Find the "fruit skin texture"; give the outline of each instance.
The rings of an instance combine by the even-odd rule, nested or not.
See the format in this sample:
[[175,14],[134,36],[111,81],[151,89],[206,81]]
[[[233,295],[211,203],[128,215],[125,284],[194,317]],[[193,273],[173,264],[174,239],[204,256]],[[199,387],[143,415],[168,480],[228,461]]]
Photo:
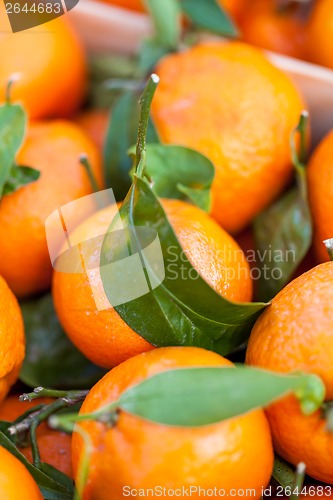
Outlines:
[[215,166],[216,172],[212,190],[213,196],[212,216],[229,232],[237,232],[247,225],[252,219],[280,193],[290,178],[291,172],[289,139],[291,131],[296,125],[304,106],[301,96],[288,77],[270,64],[259,50],[241,43],[210,42],[196,46],[179,54],[167,56],[160,61],[156,71],[161,80],[152,105],[153,119],[163,142],[179,144],[196,149],[211,159]]
[[17,380],[21,366],[23,362],[25,351],[25,341],[23,321],[21,311],[17,301],[4,279],[0,275],[0,350],[1,354],[0,377],[0,402],[5,398],[10,388]]
[[38,500],[42,500],[43,498],[37,484],[25,466],[14,456],[8,451],[4,447],[0,446],[0,498],[3,500],[17,500],[21,499]]
[[[192,486],[200,486],[204,488],[223,488],[228,491],[232,488],[255,488],[259,499],[262,487],[268,483],[271,474],[273,457],[270,433],[263,411],[258,410],[213,425],[194,428],[169,427],[147,421],[121,411],[117,423],[113,428],[94,421],[82,422],[82,427],[92,439],[92,453],[90,457],[90,472],[85,490],[84,500],[108,500],[112,490],[112,500],[123,499],[123,488],[126,484],[132,488],[150,488],[158,485],[173,489]],[[180,368],[204,366],[231,366],[230,362],[215,353],[192,347],[170,347],[157,349],[137,356],[128,360],[104,376],[92,389],[83,404],[79,414],[90,413],[117,399],[124,390],[159,372]],[[76,476],[83,447],[82,437],[74,432],[73,439],[73,468]],[[192,495],[194,499],[200,495]]]
[[[61,471],[72,478],[71,453],[71,436],[65,433],[56,431],[50,428],[45,421],[37,428],[37,438],[38,446],[41,458],[41,461],[49,464]],[[12,422],[24,413],[30,409],[41,404],[46,404],[51,403],[55,400],[48,398],[39,398],[39,400],[20,402],[17,396],[10,396],[0,405],[0,420]],[[31,447],[29,446],[19,449],[22,454],[32,463],[33,461]]]
[[275,2],[271,0],[254,0],[247,6],[246,13],[240,23],[240,28],[242,39],[247,42],[256,46],[292,57],[301,59],[305,59],[305,31],[303,23],[296,17],[295,13],[290,10],[279,12]]
[[[256,323],[251,334],[247,351],[246,362],[251,365],[279,372],[299,371],[313,373],[321,377],[326,387],[326,400],[332,400],[333,396],[333,324],[332,293],[333,263],[329,262],[317,266],[293,281],[278,294]],[[333,484],[332,462],[333,458],[333,435],[326,430],[326,423],[319,411],[310,416],[304,416],[295,397],[290,396],[270,406],[266,411],[272,431],[274,446],[278,454],[296,466],[300,461],[305,462],[307,474],[318,480]]]
[[63,17],[28,30],[12,34],[9,26],[3,2],[0,6],[0,25],[6,27],[6,32],[0,33],[0,51],[1,55],[0,68],[0,103],[5,102],[5,91],[9,78],[14,74],[19,74],[19,77],[13,86],[11,93],[12,102],[19,101],[23,103],[31,119],[55,117],[68,117],[78,108],[82,100],[86,83],[86,66],[84,52],[79,39],[70,24]]
[[[94,301],[87,273],[64,273],[55,271],[53,281],[53,297],[57,314],[68,336],[81,352],[96,364],[106,368],[110,368],[135,355],[153,348],[150,344],[131,329],[121,318],[113,307],[99,312]],[[230,299],[237,301],[250,301],[252,294],[252,284],[249,272],[249,266],[236,242],[211,219],[208,214],[194,206],[182,201],[164,199],[163,206],[169,219],[190,261],[207,282],[219,293]],[[70,238],[74,241],[84,241],[106,232],[116,212],[116,206],[113,205],[97,213],[78,227]],[[97,250],[89,260],[89,269],[99,268],[101,240]],[[170,264],[175,272],[182,263],[175,263],[170,247]],[[228,276],[228,272],[235,273],[235,277]],[[94,270],[91,276],[95,276]]]
[[[45,229],[45,220],[54,210],[71,201],[93,192],[86,172],[79,162],[80,155],[85,151],[90,159],[92,166],[101,184],[101,171],[100,158],[96,148],[78,126],[66,121],[58,120],[51,122],[35,122],[30,124],[26,140],[18,155],[18,164],[34,167],[41,172],[40,179],[2,198],[0,205],[0,271],[17,297],[24,297],[49,289],[51,282],[52,268],[46,242]],[[73,220],[79,223],[85,215],[76,212],[73,206],[72,213]]]
[[314,247],[317,258],[319,262],[324,262],[330,260],[323,241],[333,237],[333,217],[331,216],[332,210],[333,188],[333,130],[321,141],[311,156],[307,171],[309,198],[314,227]]
[[333,13],[331,0],[317,0],[314,4],[306,29],[307,35],[307,51],[308,59],[314,63],[333,68],[333,59],[331,42],[333,35]]

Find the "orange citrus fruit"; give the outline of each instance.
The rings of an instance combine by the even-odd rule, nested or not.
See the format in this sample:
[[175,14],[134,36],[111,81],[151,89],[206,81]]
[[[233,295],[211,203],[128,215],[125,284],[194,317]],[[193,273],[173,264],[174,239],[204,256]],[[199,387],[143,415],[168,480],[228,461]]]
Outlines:
[[[114,427],[91,420],[79,424],[90,437],[92,451],[89,458],[89,473],[83,496],[84,500],[94,499],[103,500],[110,498],[110,490],[114,500],[123,499],[124,487],[136,490],[144,490],[158,486],[173,490],[195,488],[225,490],[228,496],[235,492],[234,498],[241,498],[236,493],[241,490],[254,489],[253,498],[260,498],[261,490],[269,481],[272,469],[273,454],[269,428],[262,410],[257,410],[216,424],[193,428],[183,428],[156,424],[121,411]],[[213,366],[230,366],[231,362],[213,352],[191,347],[171,347],[158,349],[139,355],[126,361],[105,375],[92,389],[84,402],[80,411],[81,415],[96,411],[114,401],[128,388],[160,372],[179,368]],[[73,439],[73,461],[74,473],[76,478],[84,447],[83,440],[79,434],[74,432]],[[200,498],[199,491],[192,491],[192,498]]]
[[333,237],[333,216],[331,216],[332,211],[333,189],[333,131],[331,131],[321,142],[312,154],[307,170],[309,198],[314,227],[314,246],[317,258],[321,263],[330,259],[325,246],[323,240],[328,239]]
[[296,12],[289,9],[282,10],[278,10],[275,2],[271,0],[254,0],[248,6],[246,10],[246,14],[242,19],[240,26],[241,33],[243,40],[251,44],[292,57],[303,59],[305,56],[305,43],[304,26],[300,19],[296,16]]
[[[39,180],[3,197],[0,206],[0,272],[16,295],[22,297],[47,290],[51,283],[52,269],[45,236],[45,220],[54,211],[63,205],[91,193],[92,189],[86,172],[79,162],[80,154],[86,153],[101,184],[101,170],[99,154],[91,141],[78,126],[69,122],[59,120],[51,122],[37,122],[30,124],[25,142],[18,155],[17,163],[35,168],[41,172]],[[78,213],[73,206],[69,215],[73,222],[80,222],[85,214]]]
[[0,67],[0,103],[4,101],[7,84],[12,75],[17,75],[17,80],[12,89],[11,96],[13,101],[22,101],[30,118],[63,117],[72,114],[78,107],[82,100],[86,83],[86,73],[84,52],[79,39],[68,22],[64,18],[59,18],[52,21],[30,29],[15,33],[11,33],[9,23],[3,3],[0,3],[0,50],[1,54]]
[[[246,359],[248,364],[278,372],[309,372],[321,377],[326,387],[326,401],[333,399],[333,319],[332,298],[333,263],[329,262],[317,266],[288,284],[273,300],[271,304],[257,321],[250,336]],[[328,430],[321,411],[318,411],[310,416],[303,415],[295,396],[290,396],[266,409],[272,432],[274,445],[277,453],[292,464],[305,463],[307,474],[318,480],[332,484],[333,480],[332,462],[333,458],[333,435]]]
[[29,472],[19,460],[2,446],[0,446],[0,498],[3,500],[17,500],[21,499],[38,500],[42,500],[43,498],[37,484]]
[[307,43],[307,57],[314,63],[333,68],[332,46],[331,42],[333,37],[333,13],[331,0],[317,0],[314,4],[306,29]]
[[102,109],[94,109],[92,110],[86,111],[77,116],[76,120],[75,120],[86,133],[94,143],[97,147],[100,152],[103,152],[110,116],[109,111]]
[[208,157],[215,164],[216,174],[212,189],[213,199],[212,215],[227,231],[236,232],[243,228],[283,190],[292,172],[289,143],[290,133],[297,123],[304,104],[298,91],[288,77],[270,63],[258,49],[239,43],[210,42],[198,45],[181,53],[165,56],[156,67],[161,80],[152,107],[153,119],[163,142],[178,144],[196,149]]
[[[65,474],[72,477],[71,455],[71,435],[53,430],[44,422],[38,426],[37,433],[37,440],[41,461],[51,465]],[[52,403],[54,400],[47,398],[39,398],[39,400],[20,402],[17,396],[10,396],[3,401],[0,407],[0,419],[8,422],[12,422],[29,410],[39,405]],[[33,461],[31,447],[27,446],[19,449],[22,454],[32,463]]]
[[0,350],[1,354],[0,373],[0,402],[5,398],[10,388],[17,380],[21,366],[23,362],[25,351],[25,342],[23,321],[20,308],[16,299],[3,278],[0,275]]
[[[66,273],[54,271],[53,294],[56,311],[65,330],[71,340],[90,360],[103,367],[110,368],[135,355],[154,348],[125,323],[114,309],[98,310],[93,297],[88,275],[88,271],[84,273]],[[204,212],[198,208],[183,201],[167,199],[163,201],[163,206],[185,252],[194,267],[208,283],[219,293],[229,299],[237,301],[251,301],[252,285],[248,264],[236,242]],[[116,212],[116,204],[97,213],[78,227],[70,238],[74,241],[83,241],[88,240],[106,232]],[[89,269],[99,268],[101,239],[86,263]],[[182,264],[173,262],[176,271]],[[95,276],[95,270],[91,276]]]

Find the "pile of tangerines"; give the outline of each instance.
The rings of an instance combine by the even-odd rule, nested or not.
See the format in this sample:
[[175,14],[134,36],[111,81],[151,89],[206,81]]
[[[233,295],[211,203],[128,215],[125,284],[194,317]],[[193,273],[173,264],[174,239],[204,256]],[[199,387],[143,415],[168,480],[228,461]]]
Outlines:
[[[160,485],[174,491],[184,487],[218,488],[239,499],[252,489],[252,498],[259,498],[268,484],[278,487],[278,475],[273,473],[274,451],[292,472],[302,462],[307,467],[303,495],[308,496],[306,485],[315,485],[310,496],[331,496],[333,486],[333,437],[332,432],[333,370],[333,266],[323,241],[333,237],[333,131],[312,151],[310,130],[295,140],[299,156],[303,144],[309,152],[305,173],[306,194],[313,230],[312,245],[300,268],[294,269],[286,284],[267,304],[236,350],[226,357],[187,340],[176,345],[149,341],[113,306],[99,311],[91,287],[91,269],[98,267],[102,243],[92,252],[90,266],[83,272],[63,272],[52,268],[45,233],[45,221],[51,213],[70,202],[115,185],[106,185],[103,150],[114,111],[90,108],[86,97],[89,78],[87,56],[79,38],[66,17],[17,34],[0,33],[0,105],[5,106],[21,103],[28,117],[24,139],[14,163],[35,168],[40,174],[37,180],[2,192],[0,208],[0,499],[71,499],[69,483],[75,482],[77,498],[100,500],[124,498],[124,487],[143,492]],[[205,211],[183,195],[178,198],[161,196],[160,204],[190,264],[216,293],[233,303],[249,303],[255,299],[256,288],[245,251],[255,248],[251,225],[258,216],[289,193],[295,175],[290,140],[307,105],[297,86],[268,60],[261,47],[333,68],[330,38],[333,34],[333,0],[307,2],[262,0],[221,0],[222,6],[237,23],[241,40],[210,39],[163,56],[153,68],[160,80],[151,105],[151,117],[161,144],[191,148],[208,158],[215,168],[209,211]],[[69,429],[52,429],[47,418],[72,404],[79,415],[93,414],[119,398],[124,391],[159,373],[186,368],[231,366],[234,361],[278,373],[307,373],[319,376],[325,387],[325,400],[319,409],[305,416],[294,393],[290,393],[264,408],[258,408],[217,423],[194,427],[163,425],[119,409],[115,422],[93,419],[76,423],[73,434]],[[20,305],[51,292],[57,320],[74,346],[92,363],[109,371],[92,387],[82,387],[88,391],[59,391],[59,387],[48,387],[19,399],[19,394],[34,391],[19,381],[27,343]],[[122,201],[107,207],[87,218],[73,206],[71,220],[74,227],[73,241],[84,241],[106,232]],[[0,158],[4,159],[13,131],[0,122]],[[283,211],[278,225],[273,217],[270,225],[282,234],[288,224],[301,225]],[[108,0],[122,8],[144,11],[144,1]],[[75,387],[76,366],[66,385]],[[285,248],[297,248],[297,241],[284,241]],[[82,153],[89,159],[88,171],[82,165]],[[176,327],[180,336],[185,327],[180,320]],[[1,22],[6,23],[6,12],[0,7]],[[193,173],[192,188],[201,186]],[[143,310],[139,322],[151,313]],[[29,345],[30,353],[39,346]],[[162,325],[154,324],[157,333]]]

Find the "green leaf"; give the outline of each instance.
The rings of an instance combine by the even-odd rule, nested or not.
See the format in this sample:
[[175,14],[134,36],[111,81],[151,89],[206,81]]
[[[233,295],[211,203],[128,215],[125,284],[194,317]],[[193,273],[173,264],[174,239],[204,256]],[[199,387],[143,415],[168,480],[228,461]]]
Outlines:
[[41,462],[38,467],[38,469],[46,474],[47,476],[51,478],[59,484],[63,486],[67,491],[71,491],[73,488],[73,482],[71,478],[62,472],[51,465],[47,463],[43,462]]
[[[160,197],[181,199],[192,202],[207,212],[210,210],[211,202],[210,191],[215,172],[214,166],[210,160],[200,153],[194,150],[182,146],[151,144],[147,144],[147,160],[146,171],[153,180],[153,188],[156,194]],[[135,155],[135,148],[131,148],[131,153]]]
[[39,179],[40,175],[39,171],[33,168],[24,166],[13,165],[11,169],[3,190],[3,195],[9,194],[30,183],[35,181]]
[[65,487],[62,483],[55,480],[46,473],[36,467],[28,461],[25,457],[16,447],[8,437],[2,432],[0,432],[0,445],[7,449],[11,453],[22,462],[25,467],[26,467],[37,483],[42,493],[45,500],[72,500],[74,491],[74,487],[72,481],[68,482],[68,487]]
[[325,388],[320,378],[313,375],[291,375],[279,374],[243,365],[231,367],[189,368],[172,370],[159,373],[126,390],[121,396],[117,404],[122,409],[137,416],[162,424],[168,425],[192,427],[212,424],[244,414],[252,410],[265,407],[289,393],[294,392],[302,398],[303,405],[312,404],[313,410],[318,409],[324,400]]
[[88,361],[73,345],[63,331],[56,316],[53,306],[51,294],[47,294],[41,298],[33,301],[21,303],[24,318],[26,337],[26,355],[20,375],[20,380],[32,387],[42,386],[53,388],[90,388],[105,372]]
[[157,40],[154,38],[144,40],[140,48],[138,58],[138,69],[141,75],[144,76],[150,72],[155,66],[158,61],[167,54],[169,53],[169,49],[163,45]]
[[0,197],[2,196],[5,185],[10,175],[13,164],[14,165],[17,152],[21,146],[24,139],[26,128],[26,115],[22,105],[13,105],[9,103],[0,106],[0,189]]
[[224,36],[235,37],[239,34],[230,17],[222,9],[216,0],[181,0],[181,6],[183,11],[191,20],[197,26],[204,29]]
[[[255,321],[267,304],[259,303],[238,304],[227,300],[214,291],[192,267],[177,239],[162,207],[148,182],[136,175],[132,186],[120,210],[121,217],[125,228],[130,228],[130,232],[139,246],[139,253],[142,259],[142,247],[137,229],[138,226],[152,229],[159,235],[164,265],[165,277],[162,283],[150,292],[136,299],[121,305],[115,305],[115,308],[125,322],[141,336],[155,346],[190,345],[202,347],[226,355],[241,345],[248,337]],[[115,290],[120,292],[124,285],[124,276],[120,276],[118,284],[112,266],[107,265],[122,253],[123,247],[114,249],[114,236],[111,231],[105,236],[101,254],[101,276],[105,292],[112,304]],[[154,275],[154,264],[146,261],[145,266],[150,278],[150,285],[158,279]],[[132,275],[133,285],[135,281]]]
[[[258,287],[258,295],[260,300],[269,300],[277,294],[290,280],[295,271],[309,250],[312,240],[312,222],[307,193],[306,167],[297,157],[296,149],[293,143],[294,132],[292,138],[292,151],[297,185],[279,199],[255,219],[253,226],[257,249],[260,260],[257,264],[261,272]],[[302,156],[304,159],[304,143],[306,118],[302,117],[296,131],[301,133],[302,151]]]
[[113,108],[106,140],[104,154],[104,171],[106,183],[106,187],[111,187],[117,200],[123,199],[131,183],[129,172],[131,168],[131,161],[127,153],[129,149],[136,140],[138,117],[139,113],[138,102],[138,98],[133,92],[125,92],[118,100]]
[[163,46],[170,49],[177,49],[181,33],[181,12],[179,2],[179,0],[160,0],[145,0],[146,7],[152,18],[155,29],[155,39]]
[[273,471],[273,477],[278,483],[280,485],[284,488],[293,486],[295,479],[295,473],[294,468],[280,457],[276,455],[275,456]]

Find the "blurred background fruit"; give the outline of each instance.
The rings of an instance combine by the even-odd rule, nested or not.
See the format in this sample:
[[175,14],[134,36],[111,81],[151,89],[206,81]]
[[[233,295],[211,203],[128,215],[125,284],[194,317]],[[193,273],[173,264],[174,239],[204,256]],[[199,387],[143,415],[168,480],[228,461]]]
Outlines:
[[[71,435],[53,430],[48,426],[47,422],[43,422],[37,429],[37,440],[41,461],[51,465],[72,478],[71,453]],[[29,410],[39,405],[52,403],[55,400],[44,398],[40,398],[37,400],[20,402],[17,395],[7,397],[0,406],[0,419],[8,422],[12,422]],[[32,464],[32,453],[31,446],[19,447],[20,451]]]
[[[54,210],[71,201],[92,193],[92,188],[87,173],[79,161],[80,155],[85,152],[91,161],[92,168],[101,186],[103,185],[100,161],[100,156],[95,146],[82,130],[75,124],[62,120],[50,122],[34,122],[29,125],[26,139],[16,159],[19,164],[31,166],[41,172],[39,180],[3,197],[1,201],[0,218],[0,272],[18,297],[25,297],[47,290],[51,283],[52,268],[46,242],[45,229],[45,220]],[[76,213],[74,206],[70,218],[78,223],[85,217],[85,213]]]
[[[273,453],[269,429],[263,410],[257,410],[213,425],[191,428],[181,428],[156,424],[121,411],[115,425],[111,427],[99,422],[92,421],[80,422],[80,427],[90,436],[92,447],[88,479],[84,491],[85,500],[94,499],[107,500],[111,491],[114,500],[123,499],[123,487],[138,488],[152,488],[159,484],[172,489],[194,486],[200,486],[206,489],[214,488],[227,490],[253,488],[256,492],[255,498],[261,497],[261,488],[268,483],[272,469]],[[132,358],[115,368],[101,379],[92,389],[83,404],[79,414],[85,414],[93,412],[116,400],[127,388],[136,384],[157,373],[178,368],[212,366],[230,366],[231,362],[212,352],[192,347],[172,347],[158,349]],[[77,433],[73,434],[73,468],[76,476],[84,448],[82,437]],[[129,465],[128,457],[132,457],[132,461]]]
[[90,109],[92,110],[85,111],[78,115],[75,120],[86,133],[89,137],[94,143],[97,147],[100,153],[102,154],[106,138],[108,124],[110,119],[110,111],[103,109]]
[[307,52],[309,60],[313,62],[333,69],[333,54],[332,50],[333,30],[333,12],[331,0],[316,0],[313,4],[313,9],[309,18],[308,24],[306,28],[307,34]]
[[[53,295],[56,312],[65,331],[76,346],[86,357],[102,367],[110,368],[135,355],[154,348],[130,328],[113,308],[97,311],[87,273],[64,273],[55,271],[53,281]],[[237,301],[250,301],[252,296],[252,283],[248,264],[236,242],[204,212],[198,208],[185,202],[165,199],[162,204],[187,256],[194,267],[215,290],[226,298]],[[80,225],[70,237],[76,241],[88,240],[106,232],[116,213],[116,205],[111,206],[97,213]],[[99,268],[101,239],[98,247],[89,258],[89,269]],[[181,263],[176,263],[177,269],[180,273]],[[90,271],[92,278],[97,271]]]
[[[250,365],[278,372],[299,372],[312,373],[320,376],[326,386],[326,402],[333,399],[333,372],[332,368],[333,346],[333,326],[332,293],[333,263],[329,262],[317,266],[293,281],[278,294],[256,323],[251,334],[247,350],[246,361]],[[333,473],[331,465],[333,458],[333,436],[328,427],[324,411],[318,411],[308,417],[302,414],[299,403],[293,395],[270,406],[266,411],[272,432],[274,445],[277,453],[295,466],[301,462],[306,463],[306,473],[318,480],[333,484]]]
[[0,350],[1,354],[0,371],[0,402],[5,398],[10,388],[16,382],[24,358],[25,348],[24,327],[20,308],[16,299],[3,278],[0,275]]
[[[4,103],[7,84],[12,75],[17,75],[17,80],[12,90],[12,100],[23,102],[30,118],[67,117],[77,110],[82,101],[86,85],[86,65],[83,47],[72,26],[62,17],[37,27],[13,34],[9,31],[0,33],[0,50],[1,54],[0,67],[0,103]],[[6,15],[4,4],[0,3],[0,25],[4,25]]]
[[309,198],[314,226],[314,247],[317,258],[319,262],[324,262],[329,260],[329,255],[323,241],[333,237],[333,215],[332,211],[333,201],[333,131],[328,134],[316,148],[311,157],[307,169]]
[[243,12],[239,26],[242,40],[259,47],[286,55],[295,58],[304,59],[306,54],[305,49],[305,33],[304,24],[297,14],[298,4],[290,1],[289,8],[278,8],[276,0],[252,0],[252,2],[248,2]]

